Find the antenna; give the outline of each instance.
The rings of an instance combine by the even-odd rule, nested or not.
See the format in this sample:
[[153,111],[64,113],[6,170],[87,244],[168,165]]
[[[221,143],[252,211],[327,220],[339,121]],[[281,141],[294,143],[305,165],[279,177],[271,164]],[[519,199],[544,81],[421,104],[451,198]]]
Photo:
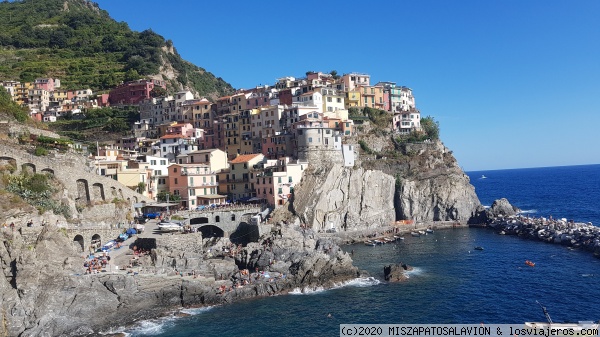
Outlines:
[[546,318],[550,325],[551,324],[553,323],[551,318],[546,308],[546,307],[541,304],[536,300],[536,303],[541,307]]

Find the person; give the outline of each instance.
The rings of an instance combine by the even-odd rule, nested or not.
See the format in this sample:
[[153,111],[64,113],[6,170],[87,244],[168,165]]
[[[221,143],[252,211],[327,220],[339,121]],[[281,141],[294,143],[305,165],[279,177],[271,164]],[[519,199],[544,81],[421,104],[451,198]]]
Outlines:
[[27,227],[33,227],[33,221],[30,219],[27,223]]
[[14,230],[15,227],[14,222],[11,222],[10,226],[11,230]]

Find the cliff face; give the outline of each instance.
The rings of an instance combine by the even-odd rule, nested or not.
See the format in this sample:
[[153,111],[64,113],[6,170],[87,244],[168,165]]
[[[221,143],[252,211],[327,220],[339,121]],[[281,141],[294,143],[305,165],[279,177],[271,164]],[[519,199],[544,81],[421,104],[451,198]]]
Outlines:
[[291,210],[299,216],[304,223],[317,230],[326,230],[333,227],[344,230],[356,230],[371,229],[388,225],[397,220],[436,221],[456,220],[465,222],[475,215],[480,202],[468,177],[461,169],[450,151],[440,142],[432,142],[416,144],[395,144],[384,137],[366,138],[370,154],[362,153],[356,167],[350,168],[324,161],[310,162],[310,169],[305,172],[302,183],[296,187]]
[[469,177],[464,173],[450,151],[439,141],[431,144],[406,146],[406,151],[412,155],[413,159],[409,161],[407,166],[397,174],[398,180],[395,198],[395,205],[398,219],[413,219],[417,221],[438,221],[451,220],[468,221],[475,213],[480,203],[473,187],[470,183]]
[[340,164],[322,165],[312,165],[311,169],[305,171],[302,182],[295,190],[293,206],[295,213],[310,227],[317,230],[327,230],[333,227],[345,230],[359,230],[390,225],[395,219],[394,202],[394,177],[379,171],[368,170],[358,167],[344,167]]

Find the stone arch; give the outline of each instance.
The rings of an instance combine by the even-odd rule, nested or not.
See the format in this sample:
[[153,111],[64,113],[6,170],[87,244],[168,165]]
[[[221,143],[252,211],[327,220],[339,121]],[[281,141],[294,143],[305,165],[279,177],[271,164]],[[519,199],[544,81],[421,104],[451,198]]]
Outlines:
[[0,156],[0,171],[9,171],[10,173],[14,173],[17,169],[17,163],[16,159],[9,157]]
[[212,225],[205,225],[198,228],[198,229],[202,234],[202,238],[219,237],[224,237],[224,231],[220,228],[218,226]]
[[54,170],[50,168],[45,168],[41,170],[41,173],[52,175],[54,175]]
[[197,217],[199,218],[194,218],[190,219],[190,225],[199,224],[208,224],[209,222],[209,218],[207,217]]
[[34,164],[32,163],[25,163],[20,167],[22,167],[22,171],[25,172],[32,173],[32,174],[36,173],[36,168]]
[[111,193],[111,197],[116,198],[117,198],[117,192],[115,187],[110,187]]
[[98,234],[94,234],[91,238],[91,246],[94,251],[95,251],[99,248],[102,247],[102,243],[101,236]]
[[88,183],[86,179],[79,179],[76,181],[77,189],[77,202],[79,205],[88,204],[90,201],[90,197]]
[[134,203],[138,203],[138,197],[137,196],[133,196],[133,201]]
[[84,250],[84,239],[82,235],[78,234],[74,237],[73,242],[74,248],[79,252],[83,252]]
[[103,184],[99,183],[94,183],[92,186],[92,190],[93,200],[99,200],[104,201],[105,199]]

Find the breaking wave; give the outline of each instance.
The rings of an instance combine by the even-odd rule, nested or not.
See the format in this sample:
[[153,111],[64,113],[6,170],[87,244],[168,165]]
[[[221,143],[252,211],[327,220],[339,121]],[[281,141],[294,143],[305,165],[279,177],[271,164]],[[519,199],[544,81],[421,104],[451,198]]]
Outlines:
[[314,287],[296,288],[289,292],[289,294],[296,295],[302,295],[317,294],[328,290],[351,286],[358,287],[367,287],[377,285],[382,282],[372,277],[361,277],[340,283],[335,284],[329,288],[325,288],[321,286]]

